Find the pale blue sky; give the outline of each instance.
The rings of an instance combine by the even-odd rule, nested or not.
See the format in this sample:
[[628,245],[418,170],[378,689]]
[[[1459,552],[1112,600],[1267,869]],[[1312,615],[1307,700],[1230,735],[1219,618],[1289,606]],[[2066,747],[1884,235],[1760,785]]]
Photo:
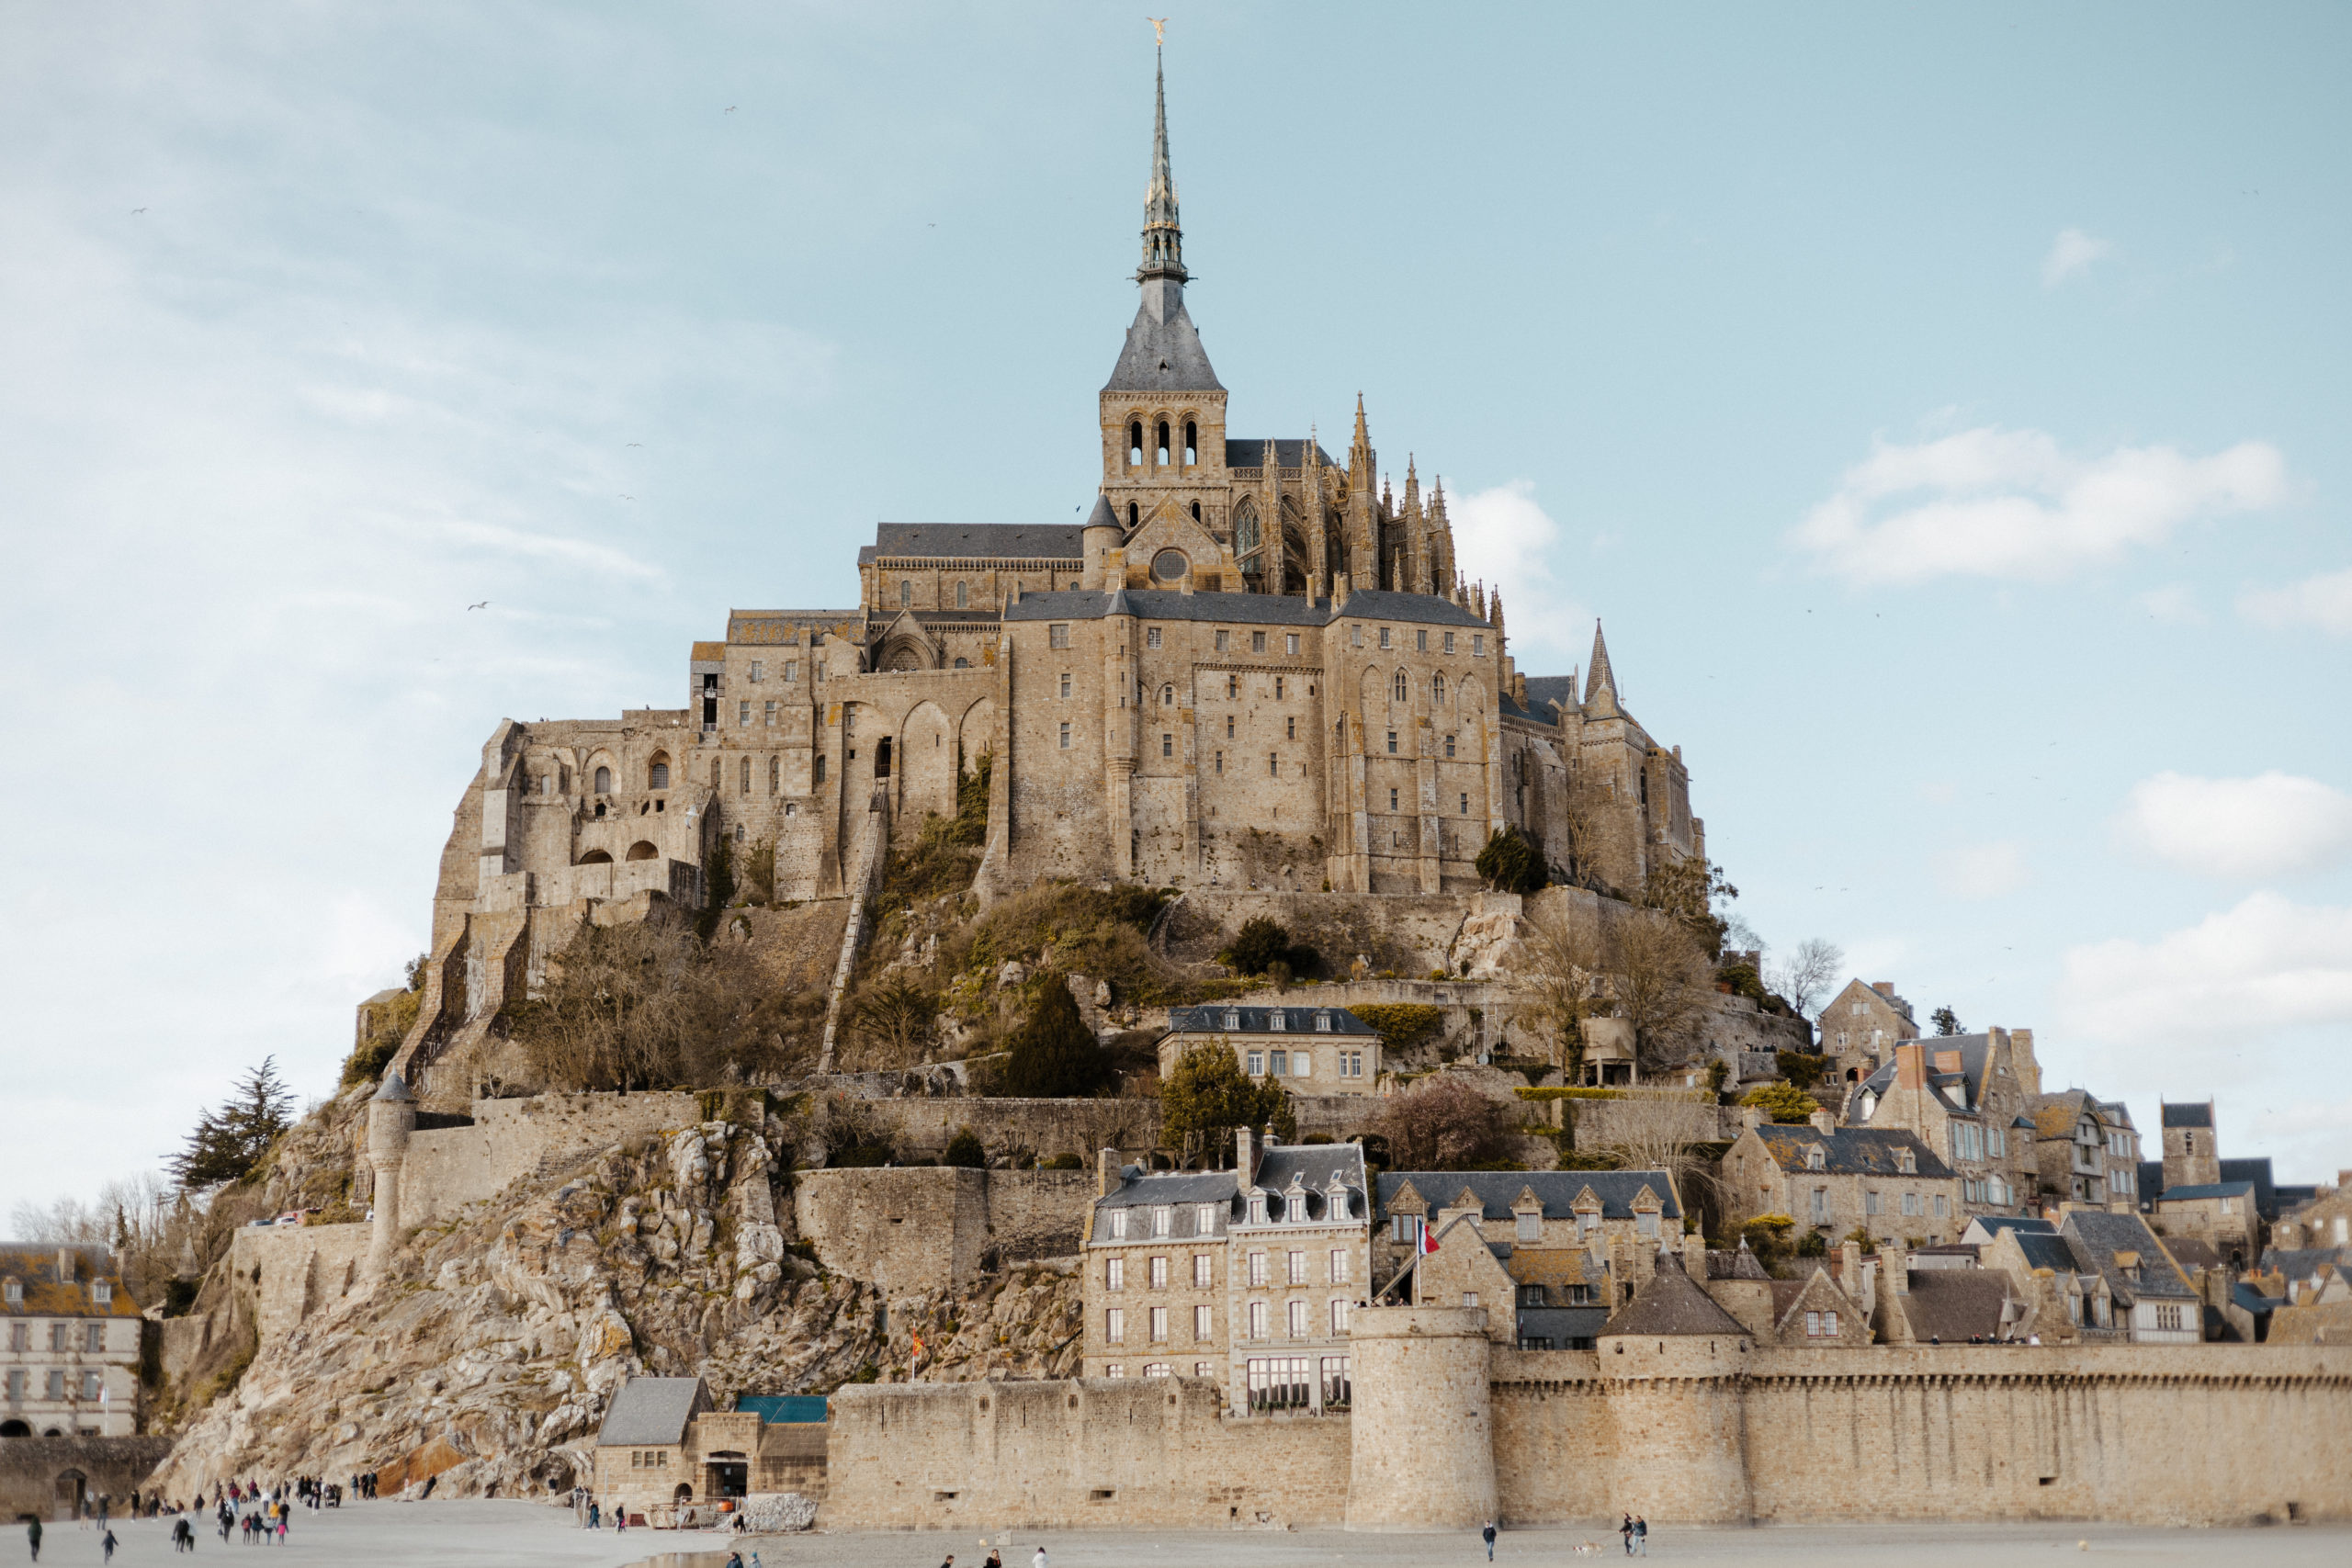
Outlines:
[[[2047,1081],[2124,1096],[2148,1127],[2159,1095],[2220,1097],[2225,1145],[2309,1180],[2352,1164],[2352,535],[2346,256],[2352,254],[2352,13],[2339,7],[1346,6],[1178,8],[1170,22],[1170,125],[1196,317],[1243,434],[1342,434],[1361,389],[1386,466],[1443,474],[1473,561],[1503,584],[1522,669],[1580,666],[1599,613],[1630,705],[1688,760],[1713,849],[1768,941],[1827,936],[1920,1006],[2037,1031]],[[0,1211],[153,1166],[239,1067],[275,1051],[305,1094],[325,1093],[349,1044],[350,1007],[421,946],[447,816],[494,722],[677,701],[687,640],[717,634],[729,604],[851,601],[854,548],[877,518],[1053,521],[1091,500],[1095,394],[1132,313],[1152,63],[1141,7],[434,5],[0,5],[0,713],[18,744],[6,790],[17,839],[0,890],[11,1136],[0,1142]]]

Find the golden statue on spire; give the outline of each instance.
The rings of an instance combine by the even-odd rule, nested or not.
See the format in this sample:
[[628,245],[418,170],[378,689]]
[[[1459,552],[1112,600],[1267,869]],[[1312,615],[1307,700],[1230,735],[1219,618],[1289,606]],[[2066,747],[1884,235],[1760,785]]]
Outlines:
[[1164,46],[1164,28],[1167,17],[1147,17],[1147,20],[1154,27],[1156,44]]

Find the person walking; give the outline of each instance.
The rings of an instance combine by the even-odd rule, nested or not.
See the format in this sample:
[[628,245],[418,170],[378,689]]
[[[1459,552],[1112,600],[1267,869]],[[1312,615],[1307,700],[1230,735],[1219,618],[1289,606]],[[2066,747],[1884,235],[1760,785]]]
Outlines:
[[1485,1546],[1487,1560],[1491,1563],[1494,1560],[1494,1550],[1498,1529],[1492,1519],[1487,1519],[1483,1525],[1481,1535]]
[[39,1563],[43,1533],[43,1527],[40,1519],[36,1517],[28,1521],[28,1536],[31,1561],[35,1563]]
[[1634,1554],[1634,1524],[1632,1516],[1628,1513],[1623,1516],[1620,1533],[1623,1543],[1624,1554],[1629,1557]]
[[1046,1549],[1040,1544],[1032,1561],[1031,1568],[1048,1568],[1048,1560]]
[[601,1529],[600,1506],[593,1497],[588,1504],[587,1516],[587,1529],[594,1530]]
[[1645,1517],[1636,1516],[1634,1522],[1634,1534],[1637,1555],[1645,1557],[1648,1533]]
[[102,1537],[102,1544],[103,1562],[109,1563],[118,1544],[117,1539],[110,1528],[105,1528]]

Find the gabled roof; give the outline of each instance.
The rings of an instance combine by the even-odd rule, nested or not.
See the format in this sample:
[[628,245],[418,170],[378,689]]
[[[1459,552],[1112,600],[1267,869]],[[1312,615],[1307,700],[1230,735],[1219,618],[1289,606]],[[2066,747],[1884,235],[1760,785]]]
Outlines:
[[1183,302],[1181,284],[1149,283],[1103,391],[1111,392],[1223,391],[1197,331]]
[[1602,1326],[1600,1336],[1719,1336],[1745,1337],[1748,1331],[1710,1297],[1669,1256],[1649,1280],[1637,1289],[1632,1300]]
[[2160,1102],[2160,1122],[2163,1128],[2210,1129],[2212,1125],[2212,1104],[2209,1101],[2186,1103]]
[[695,1416],[714,1408],[701,1378],[639,1377],[628,1378],[616,1395],[596,1438],[599,1447],[677,1445],[684,1442],[688,1424]]
[[[1902,1177],[1906,1174],[1928,1179],[1950,1179],[1954,1173],[1923,1141],[1908,1131],[1839,1126],[1827,1134],[1809,1124],[1760,1124],[1754,1130],[1781,1170],[1801,1174],[1809,1172],[1806,1150],[1817,1146],[1824,1151],[1825,1167],[1815,1174]],[[1899,1169],[1898,1152],[1908,1148],[1917,1168],[1907,1174]]]
[[2222,1262],[2219,1248],[2207,1239],[2190,1237],[2165,1237],[2163,1243],[2174,1260],[2188,1271],[2216,1268]]
[[1527,678],[1525,711],[1537,719],[1549,723],[1556,723],[1558,708],[1573,710],[1580,705],[1577,689],[1578,681],[1574,674],[1563,676],[1531,676]]
[[1908,1293],[1897,1293],[1894,1299],[1902,1306],[1914,1338],[1922,1344],[1937,1338],[1947,1344],[1966,1342],[1973,1335],[1993,1340],[2001,1335],[2003,1309],[2010,1295],[2008,1277],[2003,1271],[1974,1269],[1932,1269],[1910,1273]]
[[2030,1232],[2019,1230],[2014,1234],[2019,1250],[2030,1269],[2048,1269],[2057,1273],[2074,1274],[2090,1271],[2090,1265],[2076,1250],[2068,1236],[2050,1232]]
[[[1170,1009],[1170,1032],[1179,1034],[1265,1034],[1276,1037],[1329,1035],[1375,1037],[1377,1032],[1345,1008],[1272,1007],[1214,1004]],[[1276,1014],[1281,1014],[1283,1028],[1277,1032],[1272,1024]],[[1318,1028],[1318,1018],[1328,1020],[1328,1024]]]
[[[2139,1214],[2081,1210],[2069,1213],[2061,1224],[2061,1235],[2073,1242],[2075,1254],[2106,1278],[2110,1291],[2120,1298],[2190,1298],[2195,1292]],[[2139,1278],[2130,1277],[2117,1258],[2120,1253],[2136,1254]]]
[[[1973,1111],[1981,1109],[1986,1078],[1992,1061],[1992,1041],[1986,1033],[1917,1038],[1901,1043],[1920,1045],[1925,1050],[1931,1085],[1940,1089],[1955,1083],[1962,1088],[1962,1108]],[[1863,1090],[1883,1100],[1896,1079],[1896,1064],[1892,1060],[1881,1065],[1862,1084]],[[1959,1058],[1958,1071],[1938,1066],[1939,1055],[1944,1053],[1954,1053]]]
[[884,522],[876,524],[876,544],[859,549],[859,564],[869,564],[877,558],[910,558],[932,559],[1031,558],[1083,561],[1082,528],[1077,525]]
[[[1322,1145],[1280,1143],[1264,1149],[1256,1181],[1257,1188],[1278,1192],[1290,1187],[1295,1179],[1312,1193],[1327,1190],[1335,1178],[1355,1193],[1365,1193],[1368,1183],[1363,1147],[1359,1143]],[[1368,1212],[1361,1216],[1369,1221]]]
[[2261,1258],[2261,1268],[2266,1272],[2278,1272],[2290,1281],[2310,1279],[2324,1269],[2333,1268],[2352,1262],[2352,1248],[2329,1247],[2290,1249],[2273,1247],[2266,1250]]
[[1743,1237],[1740,1245],[1733,1248],[1709,1250],[1706,1255],[1709,1280],[1730,1279],[1763,1280],[1770,1278],[1747,1246]]
[[2004,1230],[2030,1234],[2055,1235],[2057,1227],[2054,1223],[2044,1218],[2006,1214],[1990,1214],[1973,1217],[1968,1229],[1981,1228],[1989,1238],[1996,1238]]
[[1508,1221],[1514,1218],[1514,1206],[1522,1191],[1532,1190],[1547,1220],[1574,1220],[1577,1198],[1589,1188],[1600,1202],[1603,1220],[1631,1220],[1635,1216],[1632,1204],[1645,1186],[1658,1199],[1662,1226],[1681,1217],[1673,1183],[1666,1171],[1567,1171],[1503,1172],[1384,1171],[1377,1179],[1381,1213],[1385,1215],[1401,1190],[1408,1183],[1432,1212],[1453,1206],[1455,1197],[1466,1190],[1479,1201],[1483,1220]]

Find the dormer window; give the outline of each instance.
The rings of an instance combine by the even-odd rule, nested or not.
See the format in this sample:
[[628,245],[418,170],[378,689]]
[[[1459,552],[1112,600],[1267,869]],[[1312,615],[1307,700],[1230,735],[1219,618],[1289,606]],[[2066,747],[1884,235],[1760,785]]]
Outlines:
[[1110,1218],[1110,1235],[1113,1240],[1126,1240],[1128,1215],[1127,1211],[1124,1209],[1116,1209],[1112,1212]]
[[1530,1210],[1518,1212],[1515,1216],[1515,1240],[1520,1243],[1537,1244],[1542,1238],[1542,1216],[1540,1211]]
[[1159,1205],[1154,1208],[1152,1214],[1152,1235],[1157,1236],[1165,1236],[1171,1234],[1172,1221],[1172,1209],[1166,1205]]
[[0,1285],[0,1295],[4,1295],[6,1304],[11,1307],[21,1307],[23,1303],[23,1290],[21,1281],[14,1277],[6,1280],[4,1285]]
[[1317,1031],[1328,1033],[1331,1029],[1331,1017],[1328,1011],[1318,1011],[1316,1017]]
[[1261,1224],[1267,1223],[1268,1215],[1267,1199],[1262,1195],[1253,1195],[1250,1201],[1250,1208],[1251,1223]]
[[1241,1027],[1240,1014],[1237,1011],[1227,1010],[1224,1016],[1224,1027],[1228,1030],[1236,1030]]
[[1898,1168],[1902,1174],[1910,1175],[1917,1173],[1916,1157],[1912,1151],[1905,1149],[1898,1151]]
[[1271,1010],[1269,1016],[1269,1029],[1274,1032],[1286,1032],[1286,1018],[1283,1009]]
[[1196,1220],[1196,1234],[1204,1236],[1215,1235],[1218,1205],[1212,1203],[1202,1203],[1197,1206]]
[[93,1303],[99,1306],[107,1306],[111,1304],[112,1292],[110,1280],[99,1279],[92,1281],[91,1292]]
[[1808,1146],[1805,1155],[1806,1169],[1813,1171],[1819,1171],[1826,1168],[1826,1153],[1818,1145]]

